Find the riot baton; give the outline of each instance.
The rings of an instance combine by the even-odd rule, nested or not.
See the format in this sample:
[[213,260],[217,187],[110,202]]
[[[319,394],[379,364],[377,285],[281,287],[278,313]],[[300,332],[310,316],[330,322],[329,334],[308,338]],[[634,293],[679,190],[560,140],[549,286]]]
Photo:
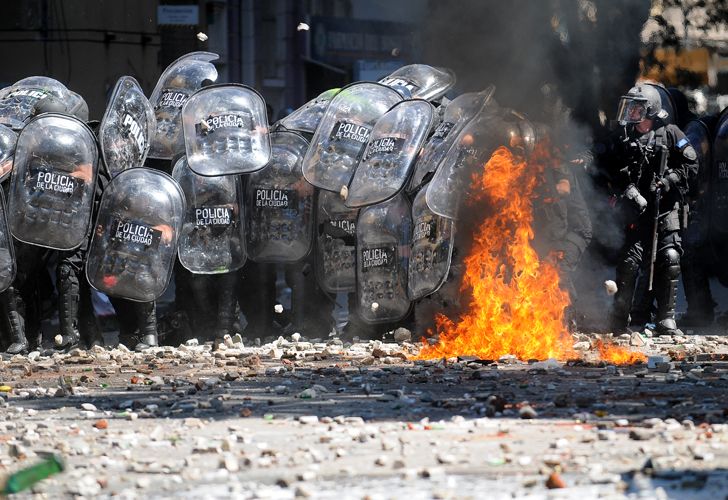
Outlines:
[[659,169],[654,201],[655,203],[652,238],[651,254],[648,291],[653,291],[654,272],[657,255],[658,230],[660,211],[660,205],[662,190],[662,185],[659,183],[663,178],[666,167],[668,156],[668,151],[666,145],[660,143],[660,158]]

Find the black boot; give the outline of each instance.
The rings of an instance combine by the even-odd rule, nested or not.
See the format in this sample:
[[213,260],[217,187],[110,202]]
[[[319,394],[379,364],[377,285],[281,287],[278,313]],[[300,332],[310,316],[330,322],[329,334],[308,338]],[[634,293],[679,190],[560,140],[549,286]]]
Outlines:
[[135,315],[137,320],[138,330],[138,341],[134,348],[135,351],[141,351],[149,348],[158,346],[158,341],[156,317],[156,302],[147,302],[143,303],[134,303]]
[[7,317],[9,329],[8,330],[10,344],[5,352],[12,355],[19,354],[24,354],[28,352],[29,344],[25,334],[25,321],[18,309],[17,291],[12,286],[0,295],[0,301],[3,314]]
[[69,266],[62,262],[58,264],[57,273],[58,304],[60,333],[55,339],[55,348],[61,350],[69,350],[79,345],[80,339],[80,332],[78,328],[78,319],[80,298],[78,277],[70,265]]

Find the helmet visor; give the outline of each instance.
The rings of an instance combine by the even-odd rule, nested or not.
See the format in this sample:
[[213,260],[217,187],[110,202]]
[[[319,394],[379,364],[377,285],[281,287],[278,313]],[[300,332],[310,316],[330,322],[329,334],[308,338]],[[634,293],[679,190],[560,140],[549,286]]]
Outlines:
[[621,124],[632,123],[638,123],[644,120],[647,114],[646,100],[638,100],[630,96],[623,96],[620,100],[617,115],[617,119]]

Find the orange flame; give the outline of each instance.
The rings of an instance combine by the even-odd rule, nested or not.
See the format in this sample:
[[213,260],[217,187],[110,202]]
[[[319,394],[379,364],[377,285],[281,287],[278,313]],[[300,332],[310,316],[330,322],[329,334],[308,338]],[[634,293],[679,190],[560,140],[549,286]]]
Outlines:
[[597,346],[601,359],[610,363],[619,365],[630,364],[643,363],[647,361],[647,357],[643,353],[632,351],[610,344],[605,344],[601,341],[598,341]]
[[511,354],[522,360],[555,358],[560,359],[573,359],[578,357],[572,347],[574,342],[565,325],[564,310],[570,303],[568,293],[560,288],[558,271],[554,261],[559,257],[555,254],[542,262],[530,243],[533,238],[533,202],[536,188],[542,180],[545,168],[557,165],[544,145],[536,150],[528,163],[519,157],[515,157],[507,148],[501,147],[494,152],[482,171],[473,175],[473,185],[469,194],[472,201],[487,200],[494,216],[486,218],[474,234],[471,252],[465,259],[465,270],[460,290],[471,292],[471,300],[466,310],[457,323],[439,313],[435,319],[439,336],[439,342],[431,346],[424,340],[418,359],[434,359],[467,355],[492,360]]

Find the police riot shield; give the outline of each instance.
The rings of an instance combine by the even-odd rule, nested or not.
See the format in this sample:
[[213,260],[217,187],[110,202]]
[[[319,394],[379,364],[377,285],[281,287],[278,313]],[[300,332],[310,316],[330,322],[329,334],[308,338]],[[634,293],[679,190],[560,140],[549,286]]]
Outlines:
[[236,84],[207,86],[196,93],[183,105],[182,116],[188,164],[192,170],[201,175],[214,176],[251,173],[264,167],[270,159],[271,149],[266,108],[264,100],[257,91],[244,85]]
[[102,155],[109,173],[112,177],[127,169],[142,166],[145,160],[149,149],[150,139],[156,128],[156,120],[153,109],[136,80],[129,76],[123,76],[117,82],[102,120],[99,131],[99,139]]
[[302,176],[302,162],[309,145],[308,141],[302,136],[294,132],[279,130],[271,134],[272,150],[272,159],[266,168],[249,176],[246,193],[246,205],[247,245],[250,258],[256,262],[279,263],[297,262],[307,256],[311,248],[313,240],[313,211],[314,189]]
[[[711,199],[710,214],[710,233],[711,245],[718,261],[722,263],[728,249],[728,112],[723,111],[715,129],[715,134],[713,142],[711,170],[710,175]],[[723,284],[728,283],[728,272],[722,264],[716,271]]]
[[408,294],[411,300],[416,300],[437,291],[447,278],[450,267],[454,245],[454,221],[437,215],[428,208],[426,201],[426,185],[418,193],[413,203],[412,210],[413,231],[412,236],[411,253],[408,271]]
[[92,287],[108,295],[140,302],[154,301],[164,292],[170,280],[185,212],[185,199],[179,185],[169,176],[163,172],[142,167],[123,171],[110,181],[103,194],[95,228],[87,256],[86,269],[87,278]]
[[36,113],[35,105],[40,101],[46,99],[61,101],[68,95],[68,89],[58,81],[47,77],[39,76],[34,76],[23,79],[4,89],[0,90],[0,123],[16,130],[21,130]]
[[389,201],[361,209],[357,224],[357,274],[356,278],[359,316],[369,324],[397,321],[405,317],[409,311],[411,304],[407,292],[408,269],[412,231],[411,207],[405,196],[402,193]]
[[712,150],[710,132],[706,123],[698,118],[687,123],[684,128],[684,132],[697,154],[698,158],[698,174],[696,179],[691,180],[688,193],[689,207],[689,219],[688,226],[683,232],[682,236],[685,247],[692,249],[700,248],[708,239],[709,223],[709,205],[711,185],[711,154]]
[[404,87],[408,89],[411,94],[411,97],[430,101],[438,99],[454,86],[456,79],[453,71],[446,68],[437,68],[424,64],[412,64],[401,67],[389,75],[379,80],[379,83],[394,87]]
[[153,91],[149,100],[154,109],[156,120],[156,130],[152,138],[148,157],[159,159],[171,159],[178,154],[184,153],[185,149],[181,115],[183,106],[190,96],[207,83],[212,83],[216,81],[218,76],[217,70],[211,61],[218,59],[219,55],[209,52],[193,52],[179,58],[167,67],[159,79]]
[[193,274],[216,274],[234,271],[242,267],[246,261],[245,239],[242,212],[243,204],[241,181],[240,176],[200,176],[190,169],[185,157],[181,157],[176,163],[172,174],[184,193],[186,201],[186,213],[178,247],[178,253],[181,264]]
[[22,242],[59,250],[71,250],[77,248],[86,240],[91,220],[98,166],[98,150],[95,136],[86,124],[71,116],[53,113],[44,113],[29,122],[19,135],[17,143],[8,199],[8,209],[11,214],[10,227],[13,236]]
[[468,197],[473,176],[479,174],[495,150],[501,146],[508,147],[514,154],[525,158],[533,149],[535,142],[535,133],[533,125],[521,115],[510,110],[502,110],[497,113],[484,112],[470,122],[460,133],[435,174],[426,191],[426,200],[430,209],[438,215],[452,219],[457,219],[462,200]]
[[356,224],[359,210],[346,207],[338,193],[319,191],[317,200],[316,223],[315,269],[317,281],[322,289],[328,293],[345,292],[352,292],[356,290]]
[[432,105],[422,99],[402,101],[396,104],[378,120],[373,128],[363,154],[352,179],[345,202],[348,207],[356,208],[379,203],[395,196],[404,186],[409,177],[412,167],[432,124],[434,111]]
[[416,163],[413,175],[408,187],[408,192],[415,192],[425,183],[429,181],[464,126],[474,117],[486,108],[496,108],[497,104],[492,98],[496,88],[492,85],[480,92],[462,94],[449,103],[445,108],[442,120],[428,140]]
[[322,93],[314,99],[308,102],[282,119],[278,122],[286,129],[309,134],[313,134],[316,130],[330,102],[333,98],[341,89],[335,88],[326,91]]
[[10,174],[13,166],[13,162],[17,140],[17,133],[10,128],[0,124],[0,182],[4,182]]
[[315,186],[326,190],[338,192],[349,185],[355,168],[365,147],[372,129],[377,120],[395,104],[403,99],[397,91],[380,83],[361,82],[348,85],[332,99],[315,133],[303,163],[303,172],[306,180]]
[[2,189],[0,189],[0,292],[5,291],[14,281],[16,273],[16,266],[14,254],[14,247],[11,235],[8,230],[7,216],[5,200],[4,194]]

